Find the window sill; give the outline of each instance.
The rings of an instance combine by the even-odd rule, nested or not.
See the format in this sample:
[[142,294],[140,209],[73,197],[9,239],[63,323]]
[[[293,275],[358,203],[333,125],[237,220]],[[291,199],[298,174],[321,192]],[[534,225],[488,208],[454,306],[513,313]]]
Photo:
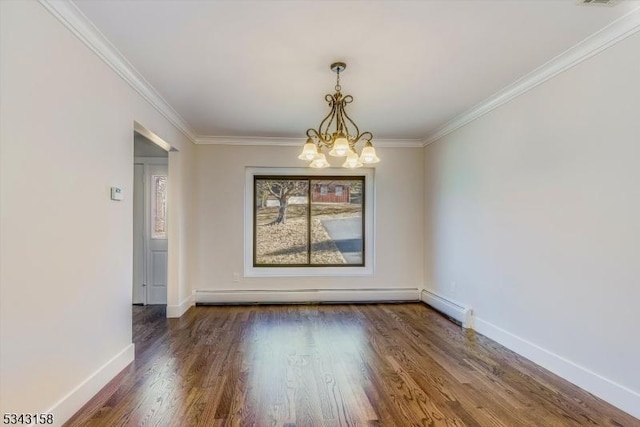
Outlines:
[[374,272],[372,267],[254,267],[250,266],[245,268],[244,273],[244,277],[342,277],[372,276]]

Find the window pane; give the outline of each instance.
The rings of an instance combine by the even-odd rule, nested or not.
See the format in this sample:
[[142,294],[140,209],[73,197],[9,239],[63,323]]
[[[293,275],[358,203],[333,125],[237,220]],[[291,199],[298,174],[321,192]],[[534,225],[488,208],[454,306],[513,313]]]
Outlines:
[[159,175],[152,175],[151,208],[151,239],[167,239],[167,225],[166,221],[167,203],[167,176]]
[[311,179],[312,194],[311,207],[311,264],[318,265],[364,265],[363,240],[363,201],[364,179]]
[[254,264],[263,266],[276,265],[307,264],[309,260],[308,239],[308,180],[256,178],[254,182],[255,207],[254,226],[255,233]]

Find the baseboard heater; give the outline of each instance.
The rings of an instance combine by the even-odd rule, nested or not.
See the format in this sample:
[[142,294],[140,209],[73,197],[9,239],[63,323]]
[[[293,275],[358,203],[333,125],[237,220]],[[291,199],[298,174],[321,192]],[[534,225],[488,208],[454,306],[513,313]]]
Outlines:
[[469,307],[453,301],[445,297],[439,295],[431,291],[426,290],[422,290],[420,300],[451,319],[460,325],[465,328],[473,328],[473,310]]
[[281,290],[269,291],[245,290],[211,290],[195,290],[195,304],[200,305],[255,304],[293,304],[316,303],[371,303],[419,301],[420,291],[416,288],[390,288],[385,289],[338,289]]

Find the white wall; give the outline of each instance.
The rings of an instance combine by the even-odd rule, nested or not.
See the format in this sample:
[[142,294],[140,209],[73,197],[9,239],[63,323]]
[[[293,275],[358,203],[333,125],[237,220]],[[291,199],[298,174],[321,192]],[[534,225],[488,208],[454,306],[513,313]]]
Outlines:
[[296,159],[301,147],[255,147],[251,146],[201,145],[196,147],[196,207],[195,228],[199,231],[196,240],[193,286],[195,290],[267,290],[389,288],[420,288],[423,281],[423,208],[423,175],[422,148],[400,149],[377,149],[382,160],[376,167],[375,176],[375,253],[375,275],[367,277],[326,277],[244,278],[238,283],[232,283],[233,272],[243,273],[243,235],[245,167],[305,167],[305,162]]
[[[58,424],[70,415],[124,364],[132,357],[131,334],[133,129],[135,119],[177,148],[180,153],[172,153],[175,170],[171,171],[173,201],[185,197],[188,203],[172,205],[172,232],[182,238],[173,249],[175,258],[173,304],[189,293],[185,263],[189,200],[184,191],[191,183],[192,144],[57,20],[37,2],[1,1],[0,63],[0,181],[0,244],[1,284],[0,329],[2,338],[0,364],[0,412],[33,413],[55,410]],[[120,202],[109,201],[109,187],[114,185],[124,188],[125,200]]]
[[637,328],[640,298],[640,57],[640,34],[636,34],[425,148],[426,288],[472,306],[477,316],[477,329],[640,418],[640,341]]
[[181,151],[169,151],[168,216],[168,264],[167,317],[179,317],[193,305],[192,294],[190,260],[194,257],[193,250],[194,241],[193,237],[197,232],[193,226],[193,217],[194,157],[194,145],[190,142],[183,142]]

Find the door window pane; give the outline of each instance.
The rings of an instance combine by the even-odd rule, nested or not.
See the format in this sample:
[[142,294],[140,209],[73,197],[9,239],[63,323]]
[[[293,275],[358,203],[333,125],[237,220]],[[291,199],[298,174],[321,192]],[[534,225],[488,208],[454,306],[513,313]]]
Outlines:
[[167,239],[167,222],[166,218],[167,208],[167,176],[163,175],[153,175],[151,182],[152,187],[151,196],[151,239]]

